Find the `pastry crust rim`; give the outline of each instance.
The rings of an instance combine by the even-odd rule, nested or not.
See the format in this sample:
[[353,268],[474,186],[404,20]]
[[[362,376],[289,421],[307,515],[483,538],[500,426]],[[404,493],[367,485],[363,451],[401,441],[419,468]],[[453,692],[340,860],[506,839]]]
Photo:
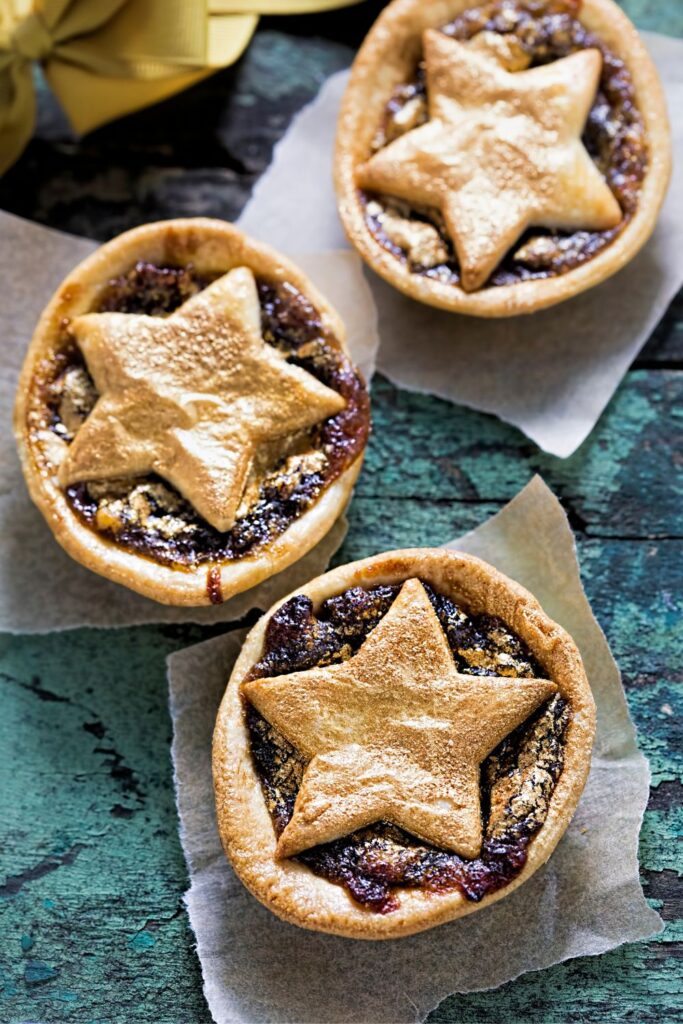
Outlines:
[[569,634],[547,616],[530,592],[485,562],[473,556],[449,549],[415,549],[388,552],[333,569],[293,592],[309,596],[315,604],[354,585],[373,585],[418,576],[461,598],[473,611],[489,611],[500,616],[525,640],[572,705],[573,716],[567,731],[564,767],[554,791],[545,823],[529,844],[526,866],[509,884],[474,904],[456,890],[441,894],[401,888],[399,909],[384,916],[357,905],[342,887],[314,874],[305,866],[289,860],[275,860],[275,834],[251,755],[244,702],[239,689],[245,676],[262,654],[266,626],[273,614],[292,594],[276,603],[248,633],[231,675],[218,712],[213,740],[213,772],[218,828],[225,853],[244,886],[279,918],[306,928],[352,938],[380,940],[410,935],[482,909],[514,891],[548,859],[571,820],[588,775],[595,728],[595,705],[578,649]]
[[53,352],[62,320],[86,311],[95,301],[98,291],[113,277],[128,270],[138,260],[161,263],[192,262],[200,270],[229,263],[224,269],[245,265],[271,280],[287,280],[311,300],[342,351],[348,355],[344,322],[303,271],[267,245],[252,240],[232,224],[213,218],[180,218],[150,223],[131,229],[96,249],[72,270],[60,284],[41,315],[26,354],[19,380],[14,410],[14,432],[23,473],[30,495],[60,545],[74,560],[94,572],[164,605],[196,607],[211,605],[207,576],[212,569],[216,578],[210,589],[218,591],[218,569],[222,602],[254,586],[291,565],[313,548],[329,531],[347,505],[363,461],[364,451],[325,489],[311,507],[289,525],[286,530],[255,553],[236,560],[208,561],[187,568],[165,565],[145,555],[119,545],[81,521],[68,502],[54,475],[46,472],[35,456],[28,419],[35,375],[41,361]]
[[[477,7],[477,0],[436,0],[427,6],[419,0],[395,0],[381,13],[356,56],[341,106],[336,137],[334,174],[340,218],[349,241],[373,270],[402,293],[425,304],[449,311],[490,318],[530,313],[557,304],[605,281],[629,262],[652,236],[671,176],[671,139],[665,98],[656,68],[633,24],[613,0],[584,0],[577,19],[602,39],[626,64],[635,84],[637,102],[645,124],[649,146],[649,162],[635,214],[618,237],[599,253],[578,267],[556,276],[465,292],[459,285],[441,282],[411,271],[404,263],[381,246],[367,227],[355,180],[355,168],[367,159],[369,140],[375,132],[392,87],[402,81],[411,58],[409,44],[402,48],[405,57],[396,56],[402,42],[416,38],[424,28],[444,24],[468,8]],[[382,89],[376,85],[378,67],[382,69]]]

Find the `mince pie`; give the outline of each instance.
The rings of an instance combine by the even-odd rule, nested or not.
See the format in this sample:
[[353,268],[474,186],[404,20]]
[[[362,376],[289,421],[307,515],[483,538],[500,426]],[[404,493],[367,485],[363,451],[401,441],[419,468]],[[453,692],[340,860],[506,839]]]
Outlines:
[[410,934],[479,909],[513,891],[547,860],[569,823],[588,775],[595,724],[594,702],[576,645],[524,589],[476,557],[440,549],[417,549],[384,554],[332,570],[276,605],[249,633],[232,675],[215,724],[213,764],[219,828],[225,850],[242,882],[277,915],[305,927],[358,938],[379,939]]
[[654,65],[630,21],[611,0],[396,0],[379,17],[357,56],[342,107],[337,138],[336,181],[341,216],[349,238],[369,265],[398,289],[423,302],[449,310],[484,316],[504,316],[528,312],[559,302],[604,280],[630,260],[651,234],[667,188],[672,160],[665,101]]
[[253,242],[225,222],[199,219],[163,222],[134,229],[97,250],[64,281],[41,317],[23,368],[15,411],[15,430],[29,491],[65,550],[87,567],[163,603],[181,605],[217,603],[292,564],[322,538],[345,507],[362,462],[369,429],[369,399],[364,381],[349,359],[341,319],[300,270],[270,249]]

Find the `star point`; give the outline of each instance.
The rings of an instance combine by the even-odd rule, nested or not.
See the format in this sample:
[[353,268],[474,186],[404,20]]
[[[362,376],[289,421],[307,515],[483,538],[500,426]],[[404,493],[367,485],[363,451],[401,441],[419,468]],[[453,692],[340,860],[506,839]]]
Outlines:
[[603,58],[597,48],[579,51],[549,64],[515,72],[507,71],[491,53],[453,39],[434,29],[423,33],[430,119],[379,150],[359,169],[358,182],[360,187],[440,210],[457,254],[463,290],[474,291],[482,286],[520,235],[529,227],[600,230],[616,226],[622,218],[620,206],[580,140],[597,88]]
[[158,474],[177,489],[205,520],[221,532],[231,529],[254,455],[260,443],[305,429],[343,409],[344,399],[304,370],[286,362],[284,357],[263,340],[258,295],[254,276],[247,267],[238,267],[222,276],[165,318],[119,313],[91,313],[76,318],[70,327],[100,396],[92,412],[75,437],[60,468],[60,484],[65,487],[78,481]]
[[243,683],[242,694],[309,760],[291,818],[278,840],[276,856],[286,858],[384,819],[390,821],[423,840],[473,859],[479,853],[482,839],[478,773],[483,760],[515,728],[556,692],[557,686],[548,680],[463,675],[457,671],[448,643],[422,583],[408,579],[390,609],[353,656],[343,663]]

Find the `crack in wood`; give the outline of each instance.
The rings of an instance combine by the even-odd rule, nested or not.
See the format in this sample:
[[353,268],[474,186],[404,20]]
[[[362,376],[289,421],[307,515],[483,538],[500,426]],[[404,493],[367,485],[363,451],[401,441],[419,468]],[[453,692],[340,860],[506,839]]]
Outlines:
[[43,877],[48,874],[57,870],[61,867],[73,864],[80,852],[87,847],[85,843],[76,843],[62,855],[54,854],[50,855],[32,867],[16,874],[7,877],[4,884],[0,888],[0,898],[12,898],[18,894],[24,886]]
[[683,806],[683,783],[679,780],[668,780],[657,785],[651,788],[647,809],[649,811],[661,810],[666,811],[677,809]]

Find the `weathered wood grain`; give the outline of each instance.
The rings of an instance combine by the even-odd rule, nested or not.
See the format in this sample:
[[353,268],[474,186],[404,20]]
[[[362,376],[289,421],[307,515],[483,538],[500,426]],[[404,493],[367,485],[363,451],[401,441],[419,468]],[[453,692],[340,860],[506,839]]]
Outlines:
[[[45,1020],[181,1022],[206,1020],[181,898],[186,879],[177,837],[168,752],[170,727],[165,702],[163,656],[204,634],[196,628],[147,628],[116,631],[76,631],[62,635],[7,640],[1,662],[5,714],[0,721],[0,747],[8,753],[0,785],[6,795],[4,869],[8,876],[0,893],[8,920],[3,994],[14,1020],[33,1019],[46,1006]],[[587,523],[579,524],[578,537],[587,592],[622,666],[630,705],[653,771],[653,800],[643,832],[641,857],[653,901],[665,903],[670,918],[679,912],[671,901],[683,865],[674,847],[683,777],[679,684],[683,637],[675,635],[682,543],[680,539],[639,540],[660,513],[645,501],[634,537],[591,536],[589,529],[609,512],[604,485],[629,463],[637,477],[648,446],[618,445],[623,417],[611,408],[595,442],[605,463],[582,478]],[[409,543],[436,543],[477,524],[511,497],[537,467],[522,438],[496,421],[418,397],[401,394],[381,380],[375,388],[376,430],[351,517],[351,532],[339,559],[360,557],[380,547]],[[662,1020],[652,1001],[653,992],[665,992],[674,932],[655,942],[523,979],[497,993],[447,1001],[433,1020],[496,1020],[509,1001],[532,1022],[600,1020],[600,1007],[618,991],[642,1021]],[[467,465],[467,476],[435,474],[430,445],[435,436],[451,465]],[[553,487],[573,478],[567,465],[556,461],[544,470]],[[589,987],[593,1001],[574,1008],[577,986]],[[643,388],[651,374],[632,374],[624,390]],[[457,438],[457,452],[446,446],[449,437]],[[401,438],[401,443],[387,448],[388,436]]]
[[[351,529],[338,561],[399,545],[438,543],[474,526],[501,507],[538,471],[562,499],[577,537],[585,588],[623,670],[629,704],[653,772],[653,788],[640,842],[645,891],[668,923],[660,938],[523,977],[495,992],[448,999],[429,1017],[432,1024],[523,1021],[533,1024],[612,1024],[624,1019],[653,1024],[681,1016],[681,858],[675,839],[680,835],[683,788],[681,578],[683,527],[681,516],[683,298],[679,295],[587,442],[565,463],[543,455],[518,432],[488,416],[397,390],[380,378],[373,387],[375,431],[350,515]],[[210,633],[191,627],[147,627],[115,631],[79,630],[53,636],[4,638],[0,643],[0,841],[0,1020],[12,1024],[72,1022],[96,1024],[204,1024],[209,1021],[182,900],[187,878],[178,839],[169,754],[170,724],[166,703],[164,656]],[[22,159],[0,182],[0,206],[34,219],[93,237],[105,237],[147,219],[193,213],[235,217],[294,113],[313,96],[326,75],[346,64],[382,3],[312,17],[266,19],[243,61],[181,96],[75,142],[51,97],[41,88],[39,132]],[[624,5],[641,26],[683,35],[683,6],[676,0],[628,0]]]
[[521,434],[492,417],[424,396],[399,391],[379,379],[373,391],[374,437],[357,495],[363,500],[400,501],[413,495],[451,509],[453,515],[462,515],[460,505],[484,506],[479,516],[470,508],[466,529],[526,484],[531,471],[541,473],[564,502],[574,528],[591,536],[640,537],[680,536],[683,501],[683,477],[680,471],[683,455],[683,380],[676,370],[653,373],[639,371],[629,374],[588,440],[570,459],[560,460],[542,453]]

